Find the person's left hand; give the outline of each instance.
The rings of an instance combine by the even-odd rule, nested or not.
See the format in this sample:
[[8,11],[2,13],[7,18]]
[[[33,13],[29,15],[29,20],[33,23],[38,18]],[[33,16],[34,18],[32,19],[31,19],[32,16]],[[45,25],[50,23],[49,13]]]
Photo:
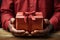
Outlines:
[[47,34],[52,30],[53,26],[50,24],[48,19],[44,19],[45,24],[47,24],[45,29],[43,30],[35,30],[32,32],[30,33],[33,35],[41,36],[42,35],[43,36]]

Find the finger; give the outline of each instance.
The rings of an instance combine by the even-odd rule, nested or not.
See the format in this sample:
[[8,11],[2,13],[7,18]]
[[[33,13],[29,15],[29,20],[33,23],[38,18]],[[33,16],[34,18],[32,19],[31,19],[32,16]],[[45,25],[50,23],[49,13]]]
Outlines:
[[47,24],[49,24],[49,20],[48,19],[44,19],[44,22]]
[[17,33],[24,33],[26,31],[24,30],[17,30]]
[[25,36],[27,34],[23,33],[12,33],[13,35],[18,36]]
[[17,30],[15,29],[14,28],[13,33],[17,33],[20,34],[25,33],[25,30]]
[[35,31],[31,32],[32,34],[43,33],[43,30],[33,30]]
[[24,30],[16,30],[12,24],[11,25],[10,23],[8,27],[10,31],[14,33],[18,33],[25,32]]
[[10,31],[11,32],[15,32],[17,30],[13,27],[15,26],[11,24],[10,23],[8,27]]
[[26,36],[31,36],[27,30],[25,33]]
[[34,31],[31,32],[31,34],[36,34],[38,32],[34,30]]
[[34,32],[43,32],[43,30],[34,30]]
[[17,33],[16,31],[12,33],[13,35],[18,36],[23,36],[27,35],[24,30],[17,30]]
[[24,33],[26,31],[24,30],[17,30],[13,27],[15,26],[11,24],[10,23],[8,27],[10,31],[10,32],[15,33]]
[[8,28],[11,29],[12,29],[14,25],[13,25],[10,23],[9,22]]
[[11,18],[10,21],[13,25],[13,22],[14,24],[15,18]]
[[31,34],[34,35],[38,34],[38,32],[36,32],[32,31]]
[[32,31],[31,34],[34,34],[34,31]]
[[27,31],[24,33],[29,34],[29,32]]
[[33,36],[43,36],[47,34],[48,33],[43,30],[36,30],[31,33]]

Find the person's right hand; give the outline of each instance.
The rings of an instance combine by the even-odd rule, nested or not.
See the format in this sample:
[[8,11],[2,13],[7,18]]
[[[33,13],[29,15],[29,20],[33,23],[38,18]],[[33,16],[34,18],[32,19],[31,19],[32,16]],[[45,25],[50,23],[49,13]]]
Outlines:
[[23,36],[27,34],[29,33],[24,31],[26,30],[17,30],[13,27],[16,25],[13,24],[15,20],[14,18],[11,18],[10,22],[8,27],[11,33],[16,36]]

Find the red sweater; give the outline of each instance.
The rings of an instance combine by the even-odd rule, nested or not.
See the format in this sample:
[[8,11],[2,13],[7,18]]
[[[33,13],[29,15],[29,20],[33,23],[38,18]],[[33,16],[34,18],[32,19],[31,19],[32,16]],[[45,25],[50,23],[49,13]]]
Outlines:
[[[7,30],[9,22],[8,21],[17,14],[16,13],[20,11],[20,12],[26,12],[26,11],[30,11],[31,12],[32,11],[40,12],[40,11],[43,12],[43,16],[44,16],[44,18],[47,18],[48,17],[48,19],[51,19],[49,20],[51,24],[54,26],[54,29],[56,30],[57,28],[60,28],[60,25],[59,24],[60,24],[60,18],[59,17],[60,17],[60,12],[56,12],[53,14],[52,13],[46,13],[46,4],[45,4],[45,0],[14,0],[13,2],[12,0],[2,0],[1,12],[3,13],[1,15],[2,26],[4,29]],[[14,10],[14,13],[13,13],[13,10]],[[48,2],[51,3],[51,2]],[[49,15],[49,16],[46,16]],[[14,9],[12,10],[12,9]],[[12,8],[13,7],[13,8]],[[53,15],[53,16],[52,16]]]

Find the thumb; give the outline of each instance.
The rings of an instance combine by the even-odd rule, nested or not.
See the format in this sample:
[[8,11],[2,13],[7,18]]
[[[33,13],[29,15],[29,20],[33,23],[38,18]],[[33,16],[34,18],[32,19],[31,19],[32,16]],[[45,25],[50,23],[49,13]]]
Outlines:
[[15,18],[11,18],[10,20],[11,24],[13,24],[15,20]]
[[49,24],[49,20],[48,19],[44,19],[44,22],[47,24]]

